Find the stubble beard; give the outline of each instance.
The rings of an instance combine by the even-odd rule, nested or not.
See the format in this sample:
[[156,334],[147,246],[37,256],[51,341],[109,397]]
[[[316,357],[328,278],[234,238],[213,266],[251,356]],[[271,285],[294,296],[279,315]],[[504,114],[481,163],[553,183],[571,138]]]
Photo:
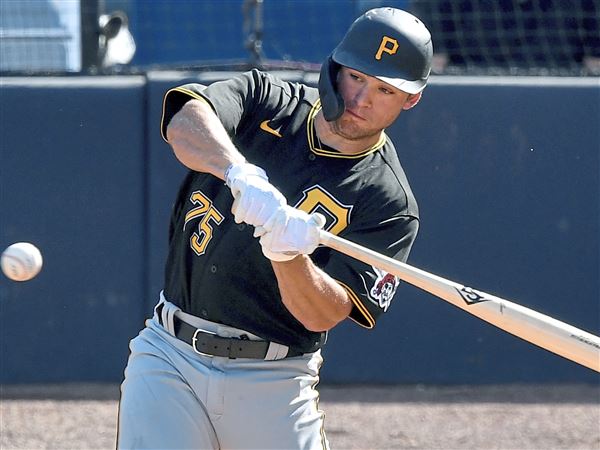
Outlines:
[[352,141],[359,141],[367,139],[378,138],[380,134],[381,130],[373,130],[362,128],[352,121],[343,117],[341,117],[330,123],[331,129],[335,134],[345,139]]

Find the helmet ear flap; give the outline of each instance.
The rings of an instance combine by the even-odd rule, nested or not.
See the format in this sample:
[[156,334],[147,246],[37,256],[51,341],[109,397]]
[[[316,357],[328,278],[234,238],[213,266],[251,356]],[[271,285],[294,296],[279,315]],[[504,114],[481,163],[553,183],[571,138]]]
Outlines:
[[321,68],[319,79],[318,86],[322,107],[323,117],[329,122],[334,121],[340,117],[344,113],[345,107],[343,99],[337,88],[337,77],[340,67],[330,55],[323,64]]

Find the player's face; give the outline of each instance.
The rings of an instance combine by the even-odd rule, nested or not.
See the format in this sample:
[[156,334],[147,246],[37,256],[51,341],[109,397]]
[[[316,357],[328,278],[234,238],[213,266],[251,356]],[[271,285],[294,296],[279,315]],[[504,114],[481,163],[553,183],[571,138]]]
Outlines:
[[353,69],[342,66],[338,76],[338,89],[344,100],[345,106],[345,113],[332,124],[333,131],[341,137],[351,140],[362,140],[372,138],[378,138],[382,130],[391,125],[403,110],[413,106],[418,100],[415,95],[410,95],[376,78]]

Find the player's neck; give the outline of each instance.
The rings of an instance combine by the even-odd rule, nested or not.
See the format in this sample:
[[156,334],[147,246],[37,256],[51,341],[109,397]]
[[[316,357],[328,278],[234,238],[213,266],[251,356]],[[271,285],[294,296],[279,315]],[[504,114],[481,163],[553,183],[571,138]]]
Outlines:
[[366,137],[357,139],[349,139],[339,134],[332,123],[325,121],[321,110],[316,115],[314,123],[316,136],[319,142],[338,151],[343,154],[357,154],[362,152],[371,147],[379,142],[381,138],[381,134]]

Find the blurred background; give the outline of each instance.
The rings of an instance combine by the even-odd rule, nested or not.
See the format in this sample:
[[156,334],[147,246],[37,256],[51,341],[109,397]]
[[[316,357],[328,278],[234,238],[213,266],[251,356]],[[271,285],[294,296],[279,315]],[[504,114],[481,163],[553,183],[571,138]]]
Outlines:
[[[421,207],[422,227],[409,262],[417,267],[514,301],[598,335],[600,331],[600,183],[600,2],[596,0],[426,0],[404,1],[345,0],[0,0],[0,248],[24,240],[38,245],[44,257],[44,269],[33,281],[18,283],[0,275],[0,383],[28,383],[75,381],[119,381],[128,355],[127,344],[151,312],[162,286],[169,211],[184,172],[159,134],[162,98],[167,89],[191,81],[208,84],[256,66],[289,80],[316,85],[319,67],[357,16],[373,7],[392,6],[408,10],[421,18],[433,34],[434,62],[431,81],[418,107],[405,114],[389,130]],[[346,322],[329,334],[322,383],[362,383],[486,384],[495,383],[599,383],[597,374],[511,336],[411,286],[402,285],[389,312],[372,332]]]
[[357,16],[373,7],[390,6],[408,10],[423,19],[435,38],[436,63],[433,73],[459,75],[523,75],[598,76],[600,72],[600,6],[597,0],[412,0],[170,0],[2,0],[0,44],[2,71],[38,74],[46,72],[97,73],[109,67],[127,72],[164,68],[200,67],[275,61],[293,64],[319,65],[341,39],[348,26]]

